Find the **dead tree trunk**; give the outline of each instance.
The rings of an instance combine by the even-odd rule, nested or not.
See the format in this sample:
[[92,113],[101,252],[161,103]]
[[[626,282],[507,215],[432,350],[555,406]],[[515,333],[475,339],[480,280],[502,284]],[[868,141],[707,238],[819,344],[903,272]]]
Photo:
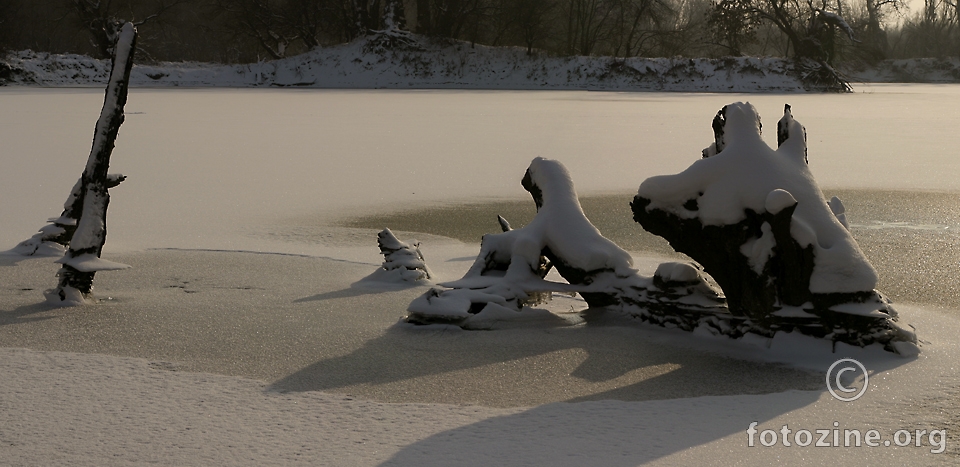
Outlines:
[[99,270],[119,269],[126,266],[99,260],[106,237],[106,214],[109,201],[108,188],[117,184],[117,178],[107,175],[110,158],[120,126],[124,119],[123,109],[125,105],[136,40],[136,28],[130,23],[126,23],[120,29],[114,49],[111,75],[106,89],[103,107],[95,130],[93,143],[86,167],[81,177],[79,191],[70,209],[80,206],[78,220],[70,242],[70,247],[59,262],[63,264],[56,293],[62,301],[80,301],[91,293],[94,274]]

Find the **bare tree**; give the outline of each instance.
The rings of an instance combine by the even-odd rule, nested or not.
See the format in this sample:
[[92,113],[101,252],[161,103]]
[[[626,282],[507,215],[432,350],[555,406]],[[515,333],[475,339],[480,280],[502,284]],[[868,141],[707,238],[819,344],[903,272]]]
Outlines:
[[803,81],[816,88],[843,91],[849,90],[849,85],[832,66],[836,53],[836,37],[839,32],[856,41],[853,30],[839,14],[832,10],[840,10],[842,4],[837,0],[837,4],[831,6],[828,0],[822,0],[816,5],[810,0],[802,4],[800,0],[718,0],[714,11],[725,15],[723,21],[733,25],[732,29],[745,31],[762,23],[772,24],[786,37]]
[[613,12],[611,0],[568,0],[566,12],[567,19],[566,42],[566,52],[570,54],[589,55],[593,53],[595,48],[603,38],[608,29],[608,23]]
[[82,303],[92,291],[94,277],[97,271],[122,269],[130,266],[102,260],[101,255],[106,238],[106,219],[110,196],[108,190],[119,183],[125,177],[108,175],[109,163],[119,129],[124,120],[124,112],[137,35],[135,27],[129,22],[117,27],[112,59],[112,68],[106,89],[103,107],[95,129],[92,148],[78,186],[76,203],[81,207],[68,249],[60,261],[62,267],[59,273],[59,283],[53,294],[63,302]]
[[290,44],[300,37],[295,31],[291,31],[283,19],[281,12],[281,2],[276,0],[217,0],[217,8],[226,13],[232,28],[252,37],[271,58],[276,59],[285,57]]
[[744,47],[755,40],[758,26],[761,20],[760,15],[745,14],[752,6],[752,0],[723,0],[715,3],[708,21],[718,45],[727,49],[730,55],[739,56],[743,54]]
[[557,7],[557,3],[553,0],[517,0],[512,3],[510,11],[510,16],[515,20],[518,32],[520,37],[527,49],[528,54],[532,53],[533,48],[542,42],[548,32],[548,26],[547,22],[552,11]]
[[867,19],[863,36],[864,46],[870,56],[869,58],[880,59],[886,58],[889,52],[889,43],[886,31],[883,29],[882,24],[888,10],[893,10],[899,13],[905,6],[904,0],[864,0],[867,15]]
[[613,39],[613,55],[628,57],[636,55],[642,48],[642,44],[648,39],[658,34],[659,26],[672,11],[672,6],[665,0],[618,0],[615,4],[616,12],[612,35]]
[[121,25],[128,21],[139,27],[151,21],[155,21],[172,8],[185,2],[187,0],[156,0],[148,4],[129,0],[69,0],[83,28],[90,36],[92,44],[101,58],[112,58],[113,50]]

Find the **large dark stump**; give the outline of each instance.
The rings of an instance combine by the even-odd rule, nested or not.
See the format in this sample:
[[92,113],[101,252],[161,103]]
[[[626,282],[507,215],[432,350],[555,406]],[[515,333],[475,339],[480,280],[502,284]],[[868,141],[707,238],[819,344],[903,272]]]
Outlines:
[[749,320],[753,332],[770,335],[778,331],[796,331],[858,346],[880,343],[895,351],[909,352],[909,344],[917,343],[915,335],[897,325],[897,313],[875,289],[877,275],[847,230],[840,200],[826,201],[807,167],[806,135],[803,127],[793,119],[789,105],[778,125],[778,150],[772,150],[760,138],[760,119],[752,105],[738,103],[723,107],[714,120],[715,142],[702,153],[704,157],[679,175],[652,177],[642,184],[632,204],[635,219],[646,230],[667,239],[673,248],[692,257],[717,281],[726,296],[730,314]]

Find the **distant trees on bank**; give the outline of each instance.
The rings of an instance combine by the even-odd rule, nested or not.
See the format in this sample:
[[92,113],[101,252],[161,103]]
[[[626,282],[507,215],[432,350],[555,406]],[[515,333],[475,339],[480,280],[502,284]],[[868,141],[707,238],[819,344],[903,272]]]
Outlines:
[[102,58],[108,57],[118,22],[132,21],[140,32],[138,54],[146,60],[191,60],[228,63],[249,62],[293,55],[318,47],[346,42],[391,26],[421,34],[495,46],[514,46],[555,55],[660,56],[716,57],[734,55],[756,55],[814,59],[831,64],[851,61],[868,63],[887,58],[940,57],[960,56],[960,0],[927,0],[921,11],[908,11],[903,0],[169,0],[1,0],[0,5],[0,49],[85,54]]

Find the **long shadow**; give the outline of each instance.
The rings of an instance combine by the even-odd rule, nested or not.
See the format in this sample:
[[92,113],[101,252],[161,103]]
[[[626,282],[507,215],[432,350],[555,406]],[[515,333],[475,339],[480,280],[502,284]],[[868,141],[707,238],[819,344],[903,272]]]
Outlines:
[[272,384],[270,389],[284,391],[326,391],[358,384],[380,385],[425,376],[484,366],[492,363],[517,359],[558,350],[556,346],[529,348],[522,346],[493,346],[471,340],[469,334],[457,328],[436,326],[420,329],[410,329],[411,325],[398,325],[390,328],[381,336],[366,342],[364,346],[347,355],[316,362]]
[[[553,467],[594,465],[608,467],[634,467],[703,444],[739,433],[746,437],[745,429],[753,422],[764,423],[780,415],[813,403],[821,394],[813,391],[794,391],[789,393],[745,397],[658,400],[629,404],[611,400],[576,404],[558,403],[539,406],[516,414],[490,418],[468,425],[439,433],[407,446],[380,466],[514,466],[547,465]],[[731,442],[730,452],[739,447],[739,443]]]
[[359,296],[383,293],[409,289],[422,286],[424,284],[406,283],[388,283],[366,282],[361,280],[353,284],[348,288],[335,291],[327,292],[297,299],[292,302],[299,303],[313,301],[319,301],[335,299],[350,298]]
[[[610,327],[571,326],[559,318],[554,321],[535,322],[525,328],[472,332],[436,326],[419,328],[410,325],[398,324],[352,353],[316,362],[273,383],[271,389],[281,391],[331,391],[355,385],[379,386],[430,376],[436,378],[438,384],[461,385],[466,383],[444,374],[487,367],[484,371],[491,371],[489,366],[574,349],[588,356],[569,376],[587,383],[603,383],[637,371],[653,375],[668,372],[665,376],[653,377],[609,391],[597,389],[597,394],[575,394],[575,401],[602,399],[643,400],[698,396],[780,392],[785,390],[822,388],[822,375],[777,365],[737,360],[694,350],[670,347],[644,341],[637,329]],[[515,385],[517,391],[523,391],[524,376],[521,372],[501,377],[492,373],[491,378],[470,382],[472,391],[511,391],[503,385]]]
[[[350,354],[318,361],[270,385],[273,391],[332,391],[347,387],[376,387],[388,392],[402,386],[406,400],[441,403],[431,395],[438,391],[471,391],[475,394],[493,394],[497,397],[536,390],[536,366],[549,359],[518,362],[516,374],[497,373],[516,361],[574,348],[588,355],[569,375],[586,383],[568,397],[552,398],[564,402],[550,403],[510,415],[495,417],[432,435],[406,447],[382,465],[454,466],[459,465],[572,465],[634,466],[745,431],[752,421],[761,423],[817,401],[825,390],[822,374],[782,366],[729,358],[702,351],[665,345],[647,339],[638,327],[601,325],[550,327],[536,325],[523,328],[469,333],[454,327],[433,326],[422,328],[399,324]],[[613,381],[632,372],[663,369],[637,381],[621,385]],[[894,357],[879,366],[887,368],[903,365],[911,360]]]
[[0,252],[0,267],[10,267],[15,266],[19,263],[26,260],[38,258],[46,258],[44,257],[25,256],[21,255],[12,253],[9,250],[7,251]]
[[0,326],[26,323],[46,320],[54,318],[54,316],[32,316],[41,313],[46,312],[55,308],[43,303],[34,304],[21,306],[9,311],[5,310],[0,310]]

